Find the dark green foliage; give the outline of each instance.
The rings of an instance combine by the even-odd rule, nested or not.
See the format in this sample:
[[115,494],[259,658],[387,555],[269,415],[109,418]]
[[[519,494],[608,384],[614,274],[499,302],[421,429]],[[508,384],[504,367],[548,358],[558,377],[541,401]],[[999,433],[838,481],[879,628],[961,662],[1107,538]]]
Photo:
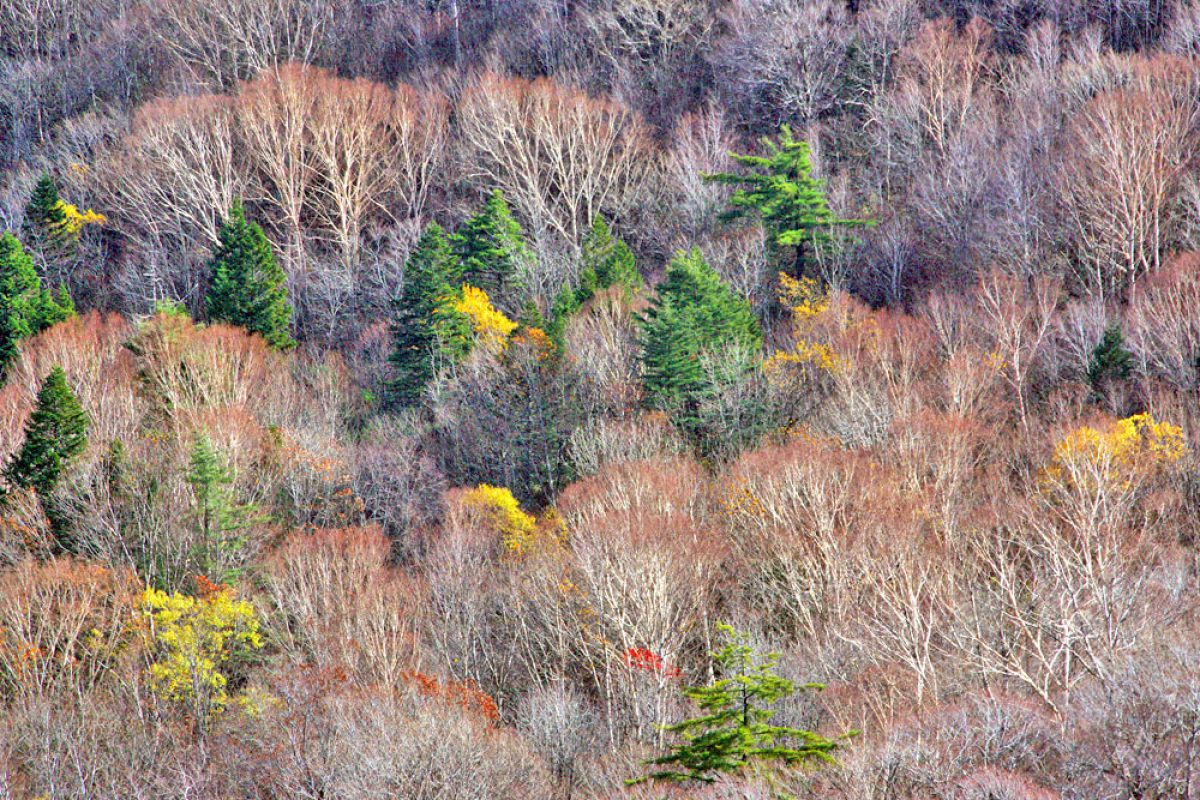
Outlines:
[[11,485],[33,489],[45,501],[56,487],[61,476],[72,460],[86,449],[90,420],[68,385],[62,368],[56,365],[44,380],[38,395],[36,406],[26,426],[24,444],[4,470],[5,477]]
[[26,208],[23,230],[27,240],[45,250],[50,250],[65,244],[69,237],[67,233],[67,218],[55,183],[49,174],[43,173],[36,183]]
[[226,582],[236,577],[236,573],[221,567],[243,546],[243,539],[228,534],[250,525],[254,506],[235,503],[232,492],[233,474],[206,434],[200,434],[194,438],[186,479],[193,492],[195,518],[200,530],[200,541],[197,553],[202,574],[217,582]]
[[719,679],[707,686],[695,686],[684,689],[684,694],[699,706],[702,715],[664,728],[682,740],[665,755],[646,762],[660,769],[628,783],[634,784],[649,781],[713,783],[722,773],[735,773],[749,766],[835,764],[833,754],[841,744],[811,731],[770,724],[774,713],[768,706],[800,690],[823,688],[818,683],[798,686],[774,673],[779,654],[758,655],[742,636],[725,624],[718,628],[727,638],[726,645],[713,654]]
[[469,321],[450,307],[458,291],[461,274],[458,261],[443,229],[435,223],[429,223],[406,264],[404,288],[395,306],[395,314],[391,325],[392,351],[389,359],[393,376],[386,393],[387,404],[394,408],[412,407],[420,402],[425,387],[437,372],[439,364],[455,362],[469,350],[472,334]]
[[579,281],[576,287],[564,286],[552,303],[550,321],[545,331],[560,349],[567,321],[598,291],[621,285],[630,297],[641,288],[642,278],[637,269],[633,253],[623,241],[614,237],[602,217],[597,216],[583,242],[581,254]]
[[748,302],[725,285],[696,248],[689,253],[677,255],[668,267],[666,276],[644,317],[641,337],[643,376],[647,405],[665,412],[700,444],[704,426],[699,407],[707,394],[720,389],[706,370],[705,355],[722,352],[736,354],[743,360],[736,365],[723,364],[723,375],[737,376],[751,369],[759,357],[762,341],[761,330]]
[[1133,366],[1133,354],[1125,348],[1123,335],[1118,323],[1113,322],[1106,327],[1101,340],[1093,350],[1088,369],[1088,378],[1094,390],[1098,392],[1110,381],[1123,380],[1129,377]]
[[521,226],[513,216],[502,192],[496,190],[488,198],[479,212],[465,222],[453,238],[454,249],[461,263],[462,281],[485,290],[496,307],[508,313],[515,313],[521,304],[522,274],[526,264],[534,258],[525,242]]
[[286,276],[276,260],[267,237],[260,226],[246,220],[242,203],[238,199],[218,232],[219,242],[209,266],[211,281],[206,301],[208,316],[212,321],[233,324],[262,335],[273,348],[285,349],[296,345],[289,333],[292,311],[286,286]]
[[731,154],[732,159],[747,170],[740,173],[720,173],[703,176],[709,181],[738,187],[729,201],[731,208],[722,217],[731,219],[753,214],[760,218],[776,248],[793,248],[790,271],[794,278],[804,276],[812,249],[830,241],[833,229],[866,225],[864,220],[835,218],[827,203],[823,181],[813,177],[809,144],[795,138],[790,127],[783,125],[778,141],[763,138],[764,156]]
[[65,289],[61,286],[55,296],[43,288],[32,259],[13,235],[6,233],[0,236],[0,377],[4,376],[18,354],[18,345],[20,341],[74,314],[74,305]]

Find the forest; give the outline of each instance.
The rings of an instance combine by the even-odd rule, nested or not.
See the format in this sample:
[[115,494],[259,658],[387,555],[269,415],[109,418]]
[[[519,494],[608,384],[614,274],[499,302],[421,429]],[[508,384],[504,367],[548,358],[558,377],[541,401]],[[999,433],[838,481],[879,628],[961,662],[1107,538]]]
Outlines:
[[1200,3],[1186,0],[0,0],[0,799],[117,798],[135,800],[658,800],[1200,800]]

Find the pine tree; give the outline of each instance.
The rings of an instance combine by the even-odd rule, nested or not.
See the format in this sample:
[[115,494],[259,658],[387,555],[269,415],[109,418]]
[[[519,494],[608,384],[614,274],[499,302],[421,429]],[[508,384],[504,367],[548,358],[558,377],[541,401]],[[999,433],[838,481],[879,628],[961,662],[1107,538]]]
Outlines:
[[458,360],[469,348],[472,335],[469,320],[452,310],[461,277],[460,266],[443,229],[435,223],[429,223],[406,264],[403,292],[395,305],[395,313],[391,327],[393,346],[390,359],[393,375],[387,394],[387,403],[394,408],[412,407],[419,403],[425,387],[434,376],[440,362]]
[[868,224],[863,220],[837,218],[831,211],[826,200],[824,182],[813,176],[809,145],[805,140],[796,140],[789,126],[783,125],[778,141],[763,138],[764,156],[730,154],[735,162],[748,169],[741,173],[719,173],[704,176],[707,181],[738,187],[729,200],[731,208],[723,216],[726,220],[753,214],[760,218],[775,246],[792,249],[790,274],[797,279],[805,275],[812,249],[831,240],[831,231],[837,228],[848,228]]
[[206,434],[199,434],[194,439],[186,478],[195,498],[194,511],[200,534],[200,542],[197,549],[202,574],[219,583],[228,581],[237,575],[221,566],[243,546],[243,540],[238,537],[229,537],[230,533],[245,527],[252,522],[253,505],[235,503],[231,488],[234,481],[234,475]]
[[523,285],[522,272],[533,257],[525,242],[521,226],[513,216],[502,192],[496,189],[488,198],[479,212],[465,222],[453,238],[454,249],[461,262],[463,280],[471,285],[484,289],[502,310],[515,314],[519,311]]
[[634,784],[652,780],[676,783],[689,782],[712,783],[721,775],[753,768],[769,779],[769,769],[779,764],[787,767],[837,763],[832,755],[841,744],[811,731],[770,724],[774,713],[768,706],[800,690],[823,688],[817,683],[797,687],[793,682],[774,674],[779,654],[758,655],[743,636],[726,624],[718,628],[727,638],[726,644],[713,655],[720,678],[710,685],[687,687],[683,693],[699,706],[703,715],[665,727],[666,731],[676,734],[682,739],[668,754],[648,761],[649,765],[664,768],[628,782]]
[[1133,366],[1133,354],[1125,348],[1123,335],[1118,323],[1112,322],[1106,327],[1101,340],[1093,350],[1088,369],[1088,378],[1094,390],[1100,393],[1105,383],[1114,380],[1122,380],[1129,377]]
[[210,262],[211,284],[206,300],[210,320],[241,326],[251,332],[261,334],[272,347],[286,349],[296,345],[289,333],[292,309],[289,303],[285,274],[277,262],[266,235],[258,224],[246,220],[242,203],[238,199],[218,232],[219,243]]
[[45,251],[55,251],[65,246],[69,237],[66,211],[54,181],[48,173],[43,173],[37,181],[25,210],[24,233],[26,239]]
[[32,259],[13,235],[6,233],[0,236],[0,377],[4,376],[18,354],[19,341],[75,314],[74,306],[64,287],[60,287],[56,297],[43,288]]
[[64,371],[60,366],[55,366],[42,383],[35,408],[26,426],[24,444],[4,470],[5,477],[12,485],[35,490],[44,502],[55,489],[62,474],[72,460],[86,449],[90,420],[68,385]]
[[689,253],[677,255],[668,267],[667,273],[642,321],[641,338],[644,388],[648,405],[666,412],[676,424],[694,437],[701,435],[701,423],[697,411],[706,391],[712,390],[703,372],[702,354],[733,347],[755,358],[763,345],[761,330],[748,302],[725,285],[696,248]]

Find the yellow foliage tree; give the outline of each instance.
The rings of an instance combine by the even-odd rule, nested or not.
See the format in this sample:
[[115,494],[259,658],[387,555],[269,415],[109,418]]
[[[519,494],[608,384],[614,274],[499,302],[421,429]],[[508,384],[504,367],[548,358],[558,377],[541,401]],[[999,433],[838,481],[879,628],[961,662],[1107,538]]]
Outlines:
[[1137,476],[1152,473],[1181,461],[1188,451],[1182,428],[1168,423],[1155,421],[1151,415],[1143,413],[1116,421],[1105,429],[1083,426],[1071,432],[1056,444],[1052,460],[1043,475],[1047,488],[1089,493],[1116,488],[1128,491]]
[[819,340],[814,329],[831,308],[831,300],[828,292],[813,278],[795,278],[781,272],[779,276],[779,301],[791,314],[795,343],[790,351],[777,351],[764,362],[764,371],[770,379],[779,379],[788,368],[809,366],[827,374],[836,374],[844,370],[846,365],[843,359],[830,345]]
[[462,501],[465,507],[481,513],[486,523],[496,531],[505,550],[516,556],[528,554],[541,544],[562,542],[566,536],[565,524],[554,509],[550,509],[539,519],[521,509],[519,503],[508,488],[482,484],[465,492]]
[[84,228],[90,225],[104,225],[107,221],[105,216],[90,209],[81,212],[75,205],[59,200],[56,206],[62,212],[63,220],[61,224],[60,233],[68,236],[72,239],[78,239]]
[[491,304],[490,299],[484,290],[470,285],[464,285],[460,296],[454,303],[454,310],[464,315],[470,320],[476,341],[492,352],[499,353],[506,347],[508,338],[518,327],[517,323],[511,320]]
[[154,659],[149,666],[152,688],[160,699],[186,706],[202,730],[211,717],[224,711],[229,702],[227,665],[263,647],[259,617],[251,602],[235,599],[229,588],[223,587],[199,597],[147,588],[141,598],[142,611],[147,621],[147,639]]

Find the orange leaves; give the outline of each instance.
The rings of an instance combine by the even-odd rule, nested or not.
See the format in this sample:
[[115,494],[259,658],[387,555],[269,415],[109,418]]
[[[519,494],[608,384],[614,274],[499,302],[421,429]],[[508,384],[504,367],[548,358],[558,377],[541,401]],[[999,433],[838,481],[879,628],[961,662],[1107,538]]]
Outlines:
[[409,671],[402,674],[403,678],[416,689],[421,696],[459,708],[466,712],[483,720],[486,724],[491,725],[498,723],[500,718],[498,706],[490,695],[482,691],[474,681],[443,680],[419,671]]

